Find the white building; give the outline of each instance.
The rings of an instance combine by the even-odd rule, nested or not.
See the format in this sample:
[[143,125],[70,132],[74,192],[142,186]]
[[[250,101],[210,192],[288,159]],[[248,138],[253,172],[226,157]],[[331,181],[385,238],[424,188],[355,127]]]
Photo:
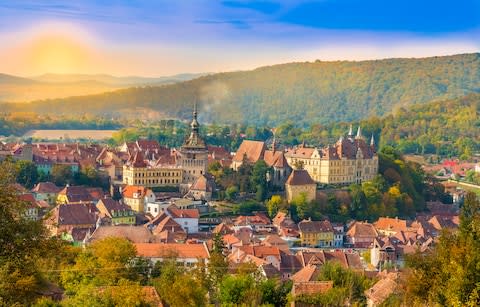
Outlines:
[[174,221],[178,223],[186,233],[198,233],[199,212],[198,209],[179,209],[173,206],[166,209],[165,213],[172,217]]
[[168,201],[160,202],[156,201],[158,202],[148,202],[146,205],[145,209],[145,213],[149,213],[154,217],[155,217],[165,211],[168,207],[172,205],[172,203]]

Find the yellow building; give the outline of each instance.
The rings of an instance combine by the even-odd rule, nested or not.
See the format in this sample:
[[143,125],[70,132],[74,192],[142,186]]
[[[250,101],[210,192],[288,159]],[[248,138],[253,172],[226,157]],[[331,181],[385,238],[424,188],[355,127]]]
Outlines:
[[155,201],[156,199],[155,195],[152,190],[142,186],[126,186],[122,191],[122,195],[123,203],[129,206],[133,210],[137,212],[144,212],[145,204],[150,203]]
[[141,152],[137,151],[133,157],[123,166],[123,183],[129,185],[140,185],[148,188],[170,186],[179,186],[182,180],[182,169],[174,165],[164,165],[157,162],[155,165],[148,165],[145,161]]
[[290,202],[297,197],[304,193],[307,202],[309,202],[316,199],[316,184],[309,175],[307,171],[302,169],[297,169],[292,171],[285,184],[285,188],[286,196],[287,201]]
[[334,144],[321,149],[313,148],[307,148],[303,146],[289,150],[285,154],[288,164],[294,168],[300,164],[306,170],[314,181],[325,184],[349,184],[372,180],[378,174],[378,157],[375,151],[375,147],[373,135],[369,146],[366,142],[361,134],[361,130],[359,126],[356,137],[352,133],[351,127],[346,139],[342,137]]
[[315,247],[330,247],[334,246],[334,230],[332,225],[328,220],[320,221],[303,220],[298,224],[300,235],[301,242],[302,246]]

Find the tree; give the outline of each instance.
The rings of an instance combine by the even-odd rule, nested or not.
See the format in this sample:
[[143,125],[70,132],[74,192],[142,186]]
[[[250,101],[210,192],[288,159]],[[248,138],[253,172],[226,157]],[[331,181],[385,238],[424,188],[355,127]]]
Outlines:
[[68,165],[54,164],[51,170],[51,176],[52,180],[56,185],[61,186],[62,186],[68,183],[71,183],[73,179],[73,173],[70,166]]
[[18,199],[17,192],[12,186],[16,174],[15,165],[10,161],[5,161],[0,164],[0,283],[0,304],[11,305],[30,305],[38,296],[38,292],[42,288],[44,276],[39,269],[39,263],[42,258],[49,257],[56,252],[59,246],[57,240],[49,238],[48,233],[41,221],[33,221],[26,218],[25,213],[27,204]]
[[473,306],[478,306],[480,302],[480,270],[478,264],[480,260],[480,205],[476,195],[469,192],[466,197],[460,216],[460,227],[458,232],[443,231],[434,250],[426,255],[418,253],[407,258],[407,266],[410,268],[406,287],[406,296],[419,304],[428,305]]
[[242,305],[242,304],[254,306],[260,305],[261,299],[261,294],[259,290],[255,287],[255,282],[254,278],[250,275],[246,274],[241,274],[237,275],[229,275],[224,278],[220,286],[219,293],[219,299],[222,304],[227,305]]
[[231,186],[227,188],[225,192],[225,199],[231,201],[233,201],[236,197],[238,193],[238,188],[235,186]]
[[282,197],[279,195],[273,195],[270,200],[267,201],[266,205],[268,213],[271,219],[272,218],[276,215],[280,207],[283,202]]
[[32,162],[30,161],[26,161],[20,160],[15,163],[16,169],[16,181],[21,184],[25,186],[27,188],[32,188],[38,181],[37,182],[38,177],[38,173],[36,165]]

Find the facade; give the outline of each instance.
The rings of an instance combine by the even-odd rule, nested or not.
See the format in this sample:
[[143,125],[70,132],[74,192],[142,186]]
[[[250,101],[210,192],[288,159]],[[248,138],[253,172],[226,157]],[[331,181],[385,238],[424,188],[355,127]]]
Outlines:
[[153,165],[149,165],[145,160],[141,151],[137,151],[123,166],[123,183],[129,185],[141,185],[149,188],[171,186],[179,186],[182,181],[182,169],[173,164],[162,164],[160,159]]
[[328,220],[320,221],[303,220],[298,224],[300,235],[301,242],[302,246],[315,247],[334,247],[334,230],[332,224]]
[[197,109],[195,103],[193,114],[193,118],[191,124],[190,123],[191,131],[190,136],[185,141],[179,151],[179,158],[176,165],[183,171],[182,178],[182,185],[181,189],[183,192],[187,192],[189,187],[192,185],[199,176],[206,174],[208,163],[208,149],[205,142],[201,137],[199,133],[200,126],[197,120]]
[[123,201],[125,204],[131,207],[131,209],[137,212],[144,212],[144,208],[146,203],[153,202],[155,201],[155,195],[151,189],[146,188],[142,186],[127,186],[122,190]]
[[172,205],[172,203],[170,202],[161,202],[155,201],[157,202],[150,202],[146,203],[145,209],[145,213],[149,213],[154,217],[155,217],[165,211],[168,207]]
[[56,203],[58,193],[59,193],[61,189],[51,182],[40,182],[32,189],[32,193],[34,194],[36,200],[39,201],[46,201],[48,204],[53,205]]
[[309,202],[316,199],[316,183],[312,179],[307,171],[302,169],[297,169],[292,171],[285,184],[286,198],[288,202],[290,202],[297,197],[304,193],[306,197],[307,202]]
[[199,211],[196,209],[179,209],[172,206],[168,208],[165,212],[168,215],[177,223],[179,224],[186,233],[198,233]]
[[373,135],[369,146],[365,141],[361,133],[360,126],[355,137],[352,132],[352,126],[346,138],[341,137],[334,145],[330,145],[324,148],[307,148],[303,146],[289,150],[285,154],[287,161],[293,167],[301,163],[304,168],[316,182],[324,184],[343,184],[360,183],[364,181],[372,180],[378,174],[378,157],[375,150]]
[[111,221],[111,225],[135,225],[136,219],[135,212],[128,205],[122,204],[110,198],[105,198],[100,200],[99,200],[96,206],[101,216],[108,217]]

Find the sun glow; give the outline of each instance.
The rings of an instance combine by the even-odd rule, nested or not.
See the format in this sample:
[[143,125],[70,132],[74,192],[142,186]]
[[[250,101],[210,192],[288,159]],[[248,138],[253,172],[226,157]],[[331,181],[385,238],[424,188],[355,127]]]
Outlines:
[[69,73],[81,71],[87,66],[89,66],[91,56],[91,52],[87,46],[82,45],[82,43],[64,35],[46,34],[35,38],[27,44],[27,49],[26,47],[27,54],[26,61],[33,71],[39,71],[59,73]]

